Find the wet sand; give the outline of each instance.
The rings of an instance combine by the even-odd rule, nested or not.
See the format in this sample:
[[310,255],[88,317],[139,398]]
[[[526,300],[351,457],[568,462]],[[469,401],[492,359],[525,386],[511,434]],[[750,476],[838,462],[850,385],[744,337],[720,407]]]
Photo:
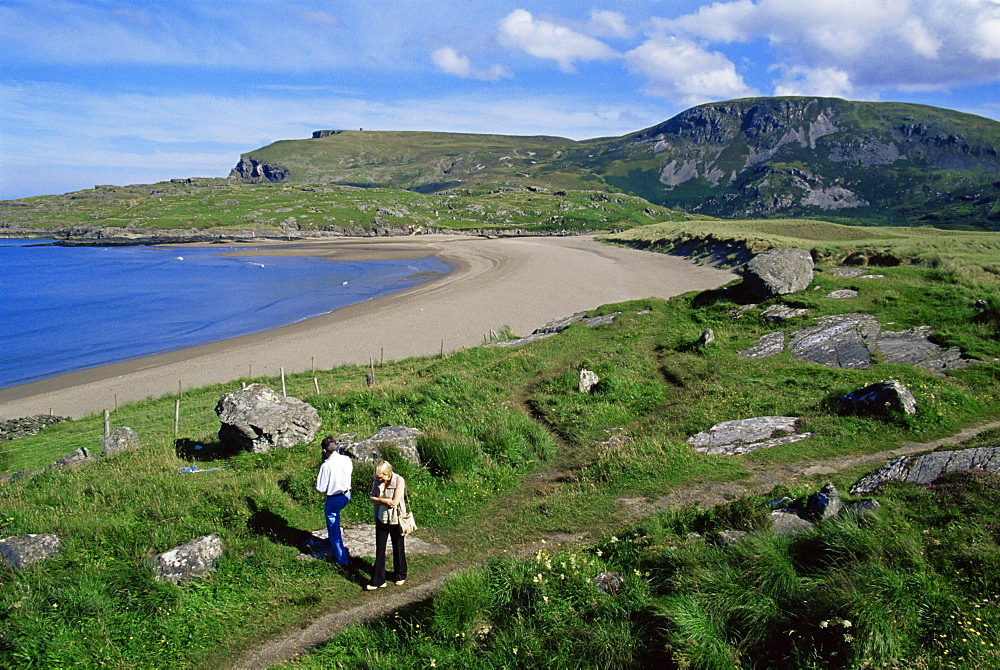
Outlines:
[[589,237],[556,237],[489,239],[459,236],[435,235],[403,238],[349,238],[258,247],[246,254],[320,256],[335,260],[440,257],[457,268],[443,278],[282,328],[167,353],[103,366],[0,390],[0,420],[49,412],[75,418],[114,407],[116,395],[119,404],[178,392],[178,387],[191,388],[249,377],[272,376],[315,368],[324,369],[343,364],[367,364],[370,359],[390,361],[477,346],[490,331],[508,327],[521,336],[554,319],[614,302],[647,297],[669,297],[689,291],[715,288],[735,278],[730,271],[701,266],[679,257],[602,245]]

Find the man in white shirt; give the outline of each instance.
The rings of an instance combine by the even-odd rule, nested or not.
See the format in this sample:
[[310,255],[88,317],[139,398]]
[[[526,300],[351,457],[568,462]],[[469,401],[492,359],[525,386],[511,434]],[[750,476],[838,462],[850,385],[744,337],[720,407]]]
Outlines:
[[335,438],[327,437],[321,442],[324,460],[320,467],[315,488],[326,496],[324,510],[327,523],[328,536],[336,561],[340,565],[347,565],[350,561],[349,553],[342,540],[340,521],[340,512],[350,501],[350,493],[353,470],[353,462],[351,458],[339,452]]

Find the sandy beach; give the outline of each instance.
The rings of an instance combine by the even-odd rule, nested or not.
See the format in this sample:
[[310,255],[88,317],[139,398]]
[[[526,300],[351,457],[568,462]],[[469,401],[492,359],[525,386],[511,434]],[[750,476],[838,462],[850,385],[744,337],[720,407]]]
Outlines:
[[683,258],[604,245],[589,237],[539,237],[496,239],[437,235],[401,238],[349,238],[278,245],[244,252],[248,254],[287,254],[344,260],[438,256],[457,268],[444,278],[275,330],[77,372],[0,390],[0,420],[49,412],[75,418],[123,403],[178,392],[178,387],[191,388],[248,377],[274,375],[309,370],[313,364],[320,370],[343,364],[364,364],[383,356],[386,361],[451,351],[481,344],[486,333],[506,327],[523,336],[551,320],[605,304],[646,297],[669,297],[689,291],[715,288],[735,278],[730,271],[701,266]]

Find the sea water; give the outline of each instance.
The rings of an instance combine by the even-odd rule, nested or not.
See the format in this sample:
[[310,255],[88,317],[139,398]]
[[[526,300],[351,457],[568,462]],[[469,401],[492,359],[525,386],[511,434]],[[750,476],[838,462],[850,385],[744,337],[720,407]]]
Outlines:
[[225,252],[247,252],[223,247],[66,247],[25,240],[0,240],[0,388],[115,362],[156,354],[276,328],[397,291],[448,273],[452,266],[433,256],[411,260],[345,261],[283,256],[230,256]]

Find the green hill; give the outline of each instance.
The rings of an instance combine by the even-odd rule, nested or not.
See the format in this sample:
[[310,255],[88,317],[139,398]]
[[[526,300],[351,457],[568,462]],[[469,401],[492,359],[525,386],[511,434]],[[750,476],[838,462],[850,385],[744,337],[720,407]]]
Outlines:
[[329,183],[398,188],[425,192],[496,185],[619,191],[643,197],[655,204],[718,217],[835,216],[848,221],[860,218],[879,223],[1000,230],[1000,122],[930,106],[900,103],[852,102],[834,98],[786,97],[745,99],[697,106],[653,127],[621,137],[581,141],[541,136],[524,137],[420,132],[317,131],[312,139],[282,141],[244,154],[230,177],[251,182]]

